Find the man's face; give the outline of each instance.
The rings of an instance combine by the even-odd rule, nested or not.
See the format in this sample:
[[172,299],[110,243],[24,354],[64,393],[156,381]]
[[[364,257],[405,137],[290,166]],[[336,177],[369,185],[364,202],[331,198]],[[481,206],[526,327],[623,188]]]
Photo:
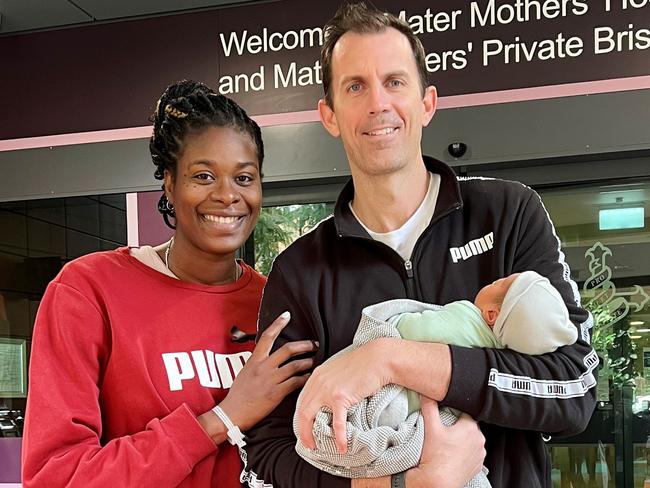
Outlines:
[[333,107],[329,107],[322,99],[319,104],[322,121],[327,130],[335,137],[341,136],[353,174],[380,175],[393,173],[411,164],[421,164],[421,145],[422,128],[428,124],[435,111],[436,95],[434,87],[428,87],[423,93],[413,52],[406,36],[391,27],[381,32],[362,34],[351,32],[344,34],[336,44],[332,53],[331,69],[332,73],[331,90]]

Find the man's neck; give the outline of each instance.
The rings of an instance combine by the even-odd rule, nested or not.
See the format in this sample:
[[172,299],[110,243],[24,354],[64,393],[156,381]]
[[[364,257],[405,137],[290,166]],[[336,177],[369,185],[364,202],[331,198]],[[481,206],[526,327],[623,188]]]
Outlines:
[[416,212],[426,195],[429,183],[429,175],[426,168],[423,164],[404,168],[398,172],[385,175],[369,175],[352,172],[354,184],[354,196],[352,207],[356,215],[366,227],[375,232],[384,233],[398,229]]

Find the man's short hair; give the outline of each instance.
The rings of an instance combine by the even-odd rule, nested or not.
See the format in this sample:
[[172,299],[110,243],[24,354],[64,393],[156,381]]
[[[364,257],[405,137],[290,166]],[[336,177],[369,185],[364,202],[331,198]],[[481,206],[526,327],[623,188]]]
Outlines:
[[405,35],[409,42],[415,59],[419,75],[422,94],[429,84],[424,49],[421,42],[406,22],[389,13],[380,11],[374,7],[369,7],[363,2],[355,2],[342,5],[324,27],[324,42],[321,49],[321,62],[323,85],[325,100],[329,107],[333,109],[333,103],[331,91],[332,71],[332,52],[337,42],[345,33],[350,32],[361,34],[382,32],[388,28],[393,28]]

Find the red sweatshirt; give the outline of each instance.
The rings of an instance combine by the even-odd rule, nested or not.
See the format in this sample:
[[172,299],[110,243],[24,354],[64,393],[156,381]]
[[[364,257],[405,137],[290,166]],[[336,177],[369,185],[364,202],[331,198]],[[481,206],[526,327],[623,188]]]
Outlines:
[[265,278],[244,264],[243,275],[236,283],[222,286],[209,286],[186,283],[158,273],[131,256],[127,247],[116,250],[88,255],[67,264],[48,287],[38,310],[33,338],[23,454],[23,486],[136,487],[239,487],[240,461],[236,448],[226,442],[217,447],[196,420],[196,416],[207,411],[225,397],[233,379],[248,358],[253,344],[235,344],[230,341],[229,332],[234,324],[247,333],[255,333],[259,305]]

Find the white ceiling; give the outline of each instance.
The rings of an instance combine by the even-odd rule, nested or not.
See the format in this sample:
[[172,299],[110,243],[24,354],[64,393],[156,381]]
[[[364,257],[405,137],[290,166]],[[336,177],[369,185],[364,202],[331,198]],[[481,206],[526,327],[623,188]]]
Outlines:
[[260,0],[0,0],[0,35],[44,29],[52,29],[76,25],[130,18],[184,12],[205,8],[210,8],[240,3],[247,3]]

